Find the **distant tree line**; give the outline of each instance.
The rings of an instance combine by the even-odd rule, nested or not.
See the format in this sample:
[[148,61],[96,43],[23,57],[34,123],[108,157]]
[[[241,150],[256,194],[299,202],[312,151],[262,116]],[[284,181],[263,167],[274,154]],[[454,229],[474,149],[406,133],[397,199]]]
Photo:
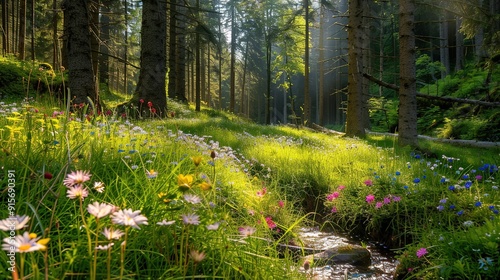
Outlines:
[[[244,0],[145,0],[141,1],[119,0],[3,0],[1,4],[2,26],[2,54],[15,56],[22,60],[49,62],[57,70],[62,66],[69,71],[69,85],[74,103],[88,102],[101,103],[98,92],[104,88],[132,95],[127,106],[144,109],[145,113],[165,116],[167,111],[167,97],[184,102],[194,102],[197,111],[203,105],[236,113],[263,123],[287,123],[344,125],[347,135],[363,137],[370,124],[368,99],[375,97],[398,98],[400,103],[398,128],[402,144],[414,145],[416,140],[416,94],[418,85],[432,82],[464,67],[466,61],[486,62],[499,55],[500,3],[494,0],[456,0],[444,1],[418,0],[316,0]],[[398,86],[399,92],[383,87],[384,83]],[[415,69],[416,60],[425,65],[424,69]],[[381,82],[377,84],[370,83],[368,76]]]

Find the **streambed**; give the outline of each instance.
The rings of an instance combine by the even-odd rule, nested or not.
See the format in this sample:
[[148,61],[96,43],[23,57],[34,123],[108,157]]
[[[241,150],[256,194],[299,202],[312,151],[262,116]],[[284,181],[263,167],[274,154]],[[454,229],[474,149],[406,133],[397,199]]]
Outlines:
[[[388,279],[393,279],[393,275],[397,265],[395,258],[387,249],[382,246],[378,246],[374,243],[367,242],[364,244],[371,254],[371,265],[367,266],[346,264],[335,264],[318,267],[313,267],[306,271],[302,266],[300,270],[307,274],[312,279],[332,280],[349,279],[375,279],[379,280]],[[300,232],[300,237],[306,247],[313,248],[319,250],[325,250],[336,247],[349,245],[358,246],[362,245],[361,243],[331,232],[323,232],[314,228],[303,228]]]

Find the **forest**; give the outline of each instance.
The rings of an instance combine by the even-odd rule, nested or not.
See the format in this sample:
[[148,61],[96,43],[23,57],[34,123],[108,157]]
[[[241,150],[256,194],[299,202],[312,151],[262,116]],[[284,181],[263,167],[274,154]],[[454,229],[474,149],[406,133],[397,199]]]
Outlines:
[[500,195],[498,182],[500,158],[500,2],[493,0],[133,0],[2,0],[1,5],[2,54],[0,58],[0,236],[3,242],[0,257],[0,279],[444,279],[500,279]]

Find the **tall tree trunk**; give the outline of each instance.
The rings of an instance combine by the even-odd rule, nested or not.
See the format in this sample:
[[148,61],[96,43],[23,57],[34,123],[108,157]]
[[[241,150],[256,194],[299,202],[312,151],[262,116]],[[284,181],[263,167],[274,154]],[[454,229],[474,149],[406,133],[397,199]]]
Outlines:
[[363,91],[363,78],[362,74],[363,66],[363,59],[362,57],[363,53],[361,49],[363,32],[362,17],[363,13],[362,9],[364,0],[349,0],[349,14],[348,37],[349,50],[348,55],[348,95],[347,110],[346,135],[351,137],[356,136],[361,138],[365,137],[365,127],[364,127],[366,115],[364,112],[367,108],[367,104],[364,102]]
[[2,40],[3,38],[2,45],[2,55],[5,56],[9,51],[9,31],[8,12],[9,8],[7,0],[3,0],[2,3]]
[[162,0],[143,0],[141,36],[141,55],[140,70],[138,82],[134,95],[130,103],[137,108],[141,108],[141,104],[151,104],[150,114],[154,115],[155,113],[159,116],[165,115],[167,105],[166,100],[166,84],[165,80],[166,76],[166,2]]
[[110,14],[111,10],[109,5],[111,4],[111,0],[104,0],[103,3],[100,26],[100,38],[102,43],[100,44],[99,67],[99,82],[105,84],[110,85],[110,77],[109,73],[110,69],[109,62],[109,54],[110,34]]
[[177,73],[176,64],[178,63],[177,58],[177,13],[176,9],[179,1],[172,0],[169,6],[170,10],[169,11],[169,41],[168,50],[169,48],[168,55],[169,59],[168,60],[168,97],[175,100],[176,98],[176,91]]
[[[361,51],[362,53],[362,73],[370,73],[371,66],[370,51],[370,39],[371,25],[370,21],[373,16],[371,14],[371,10],[369,5],[369,1],[363,1],[362,6],[363,15],[362,18],[362,24],[363,26]],[[363,126],[366,129],[371,127],[370,123],[369,110],[368,103],[370,98],[369,85],[369,81],[363,78],[362,81],[363,86],[362,95],[364,107],[361,113],[364,115],[363,120],[364,121]]]
[[98,96],[95,87],[94,73],[93,73],[91,53],[89,21],[87,0],[66,0],[63,2],[64,16],[64,31],[66,42],[67,66],[69,73],[69,78],[68,85],[71,91],[71,99],[73,104],[83,104],[88,103],[88,97],[96,104],[98,104]]
[[212,97],[211,94],[211,49],[209,44],[207,44],[207,63],[205,63],[209,66],[205,69],[207,69],[207,104],[210,109],[212,107],[211,102]]
[[35,33],[36,28],[35,21],[35,12],[36,14],[35,7],[35,0],[32,0],[31,3],[31,17],[32,15],[31,22],[31,26],[32,24],[31,31],[31,59],[34,63],[35,59]]
[[26,12],[27,0],[20,0],[19,5],[19,30],[18,51],[18,58],[21,60],[25,60],[25,50],[26,28]]
[[[201,109],[201,67],[201,59],[200,55],[201,55],[200,51],[201,45],[201,40],[199,32],[199,28],[196,28],[195,41],[195,68],[196,73],[195,78],[196,91],[195,102],[195,111],[200,111]],[[196,19],[200,20],[199,19],[200,13],[199,14],[200,6],[200,0],[196,0]]]
[[325,9],[324,5],[320,5],[320,10],[319,36],[318,48],[319,50],[318,64],[319,72],[319,87],[318,92],[319,96],[318,107],[319,115],[318,122],[320,126],[324,126],[324,82],[325,70],[324,64],[325,56],[324,36],[325,14]]
[[236,34],[235,11],[235,5],[234,1],[232,2],[231,3],[231,43],[230,74],[230,112],[235,112],[235,80],[236,72],[235,68],[236,46]]
[[52,7],[53,11],[52,20],[52,29],[53,51],[53,57],[52,64],[54,68],[55,69],[59,69],[61,65],[60,58],[59,54],[60,54],[59,42],[58,29],[59,16],[56,10],[57,8],[57,0],[53,0]]
[[[98,81],[98,76],[97,78],[99,72],[98,68],[99,64],[98,56],[99,52],[99,26],[100,26],[99,22],[99,18],[100,0],[93,0],[89,2],[90,20],[91,40],[92,62],[93,68],[93,72],[96,76],[95,80]],[[97,81],[96,85],[96,89],[99,90],[99,85]]]
[[201,42],[200,49],[200,86],[201,100],[205,102],[207,101],[206,96],[206,71],[205,50],[206,44],[203,42]]
[[[124,0],[124,14],[125,26],[124,43],[123,45],[124,49],[124,53],[123,57],[124,61],[123,66],[123,74],[124,78],[123,85],[123,92],[128,95],[128,71],[127,67],[128,55],[128,0]],[[150,0],[146,0],[148,1],[142,1],[145,2],[150,2]]]
[[440,46],[440,62],[444,65],[444,69],[441,73],[441,77],[442,79],[448,75],[450,71],[449,50],[448,28],[448,21],[446,16],[442,16],[441,15],[439,24]]
[[308,126],[311,125],[311,104],[310,89],[309,82],[310,84],[309,69],[309,21],[310,23],[309,16],[309,0],[304,0],[305,22],[305,45],[304,64],[305,68],[304,75],[304,101],[303,124]]
[[187,102],[186,91],[186,64],[187,66],[186,51],[187,48],[186,43],[186,19],[185,15],[186,11],[186,6],[180,5],[181,1],[177,0],[175,1],[179,4],[176,9],[178,21],[176,20],[177,27],[176,38],[176,51],[175,49],[176,56],[176,60],[175,69],[176,73],[175,92],[176,98],[178,101]]
[[414,18],[415,8],[415,0],[400,0],[399,15],[399,27],[400,57],[399,61],[400,65],[399,114],[398,132],[399,131],[398,143],[401,147],[408,145],[413,146],[418,146],[417,134],[417,112],[416,89],[415,48]]
[[457,16],[456,19],[456,26],[455,30],[456,36],[456,46],[455,67],[455,71],[458,71],[463,69],[464,63],[464,37],[462,33],[461,34],[460,29],[462,22],[461,18]]

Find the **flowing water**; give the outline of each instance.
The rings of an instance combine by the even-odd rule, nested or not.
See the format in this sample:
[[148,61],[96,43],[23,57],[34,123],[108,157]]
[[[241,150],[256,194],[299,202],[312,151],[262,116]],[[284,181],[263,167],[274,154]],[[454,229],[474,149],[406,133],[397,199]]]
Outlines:
[[[302,268],[299,268],[312,279],[336,280],[351,279],[375,279],[373,280],[393,279],[393,274],[396,268],[397,263],[394,257],[388,249],[371,242],[367,242],[363,244],[371,253],[371,265],[367,267],[354,266],[349,264],[328,265],[321,267],[314,267],[306,271]],[[307,247],[323,250],[334,247],[348,244],[355,245],[362,245],[361,242],[357,242],[334,233],[326,232],[322,232],[316,229],[310,228],[303,228],[300,234],[302,240]]]

